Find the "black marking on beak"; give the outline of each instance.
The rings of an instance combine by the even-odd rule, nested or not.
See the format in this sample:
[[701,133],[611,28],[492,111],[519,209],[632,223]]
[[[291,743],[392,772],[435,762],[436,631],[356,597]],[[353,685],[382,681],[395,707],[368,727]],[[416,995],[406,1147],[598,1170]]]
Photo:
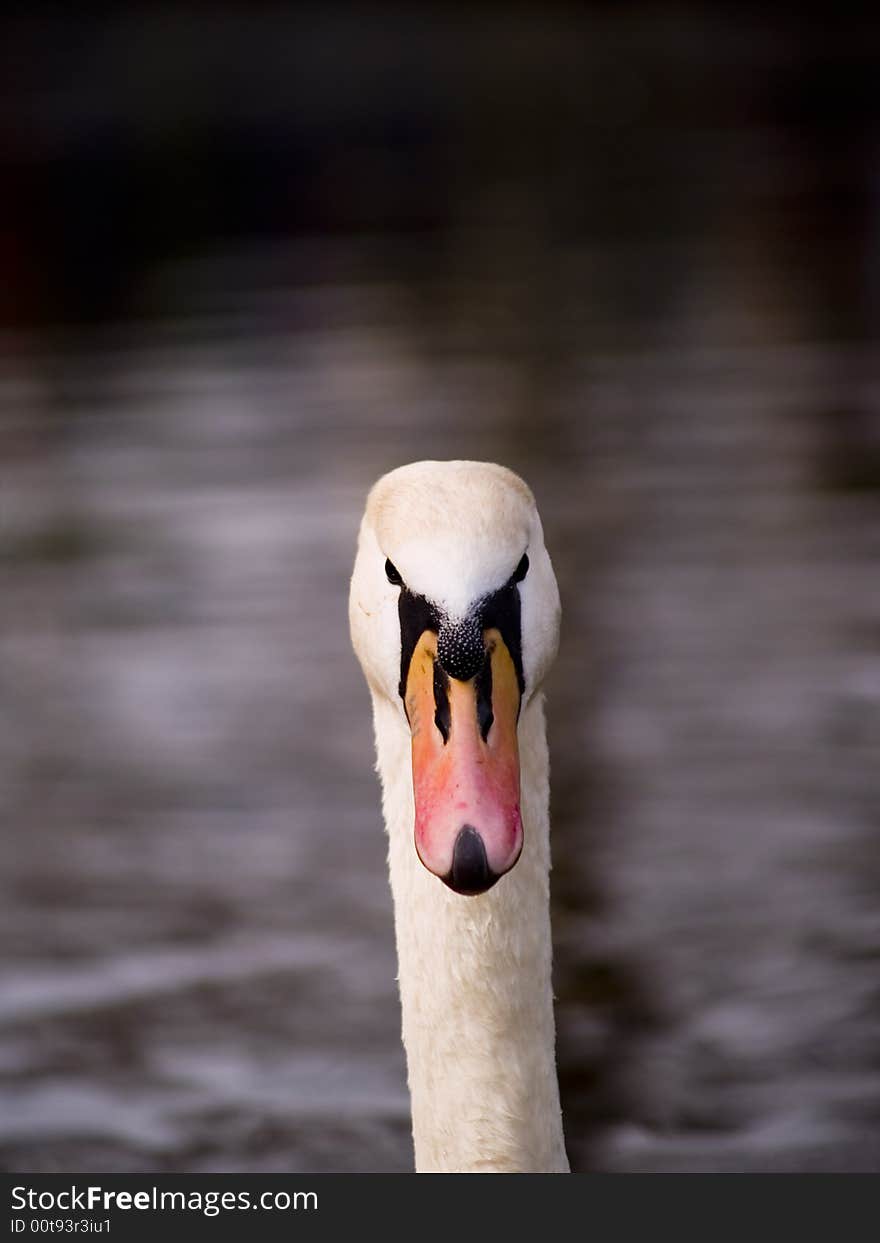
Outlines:
[[493,682],[492,678],[491,651],[486,651],[483,665],[475,680],[476,701],[478,722],[483,742],[487,741],[490,730],[494,722],[494,715],[492,705]]
[[521,615],[521,600],[515,575],[504,587],[483,600],[480,605],[481,624],[484,630],[492,628],[498,629],[507,647],[515,668],[521,698],[525,692],[522,650]]
[[425,630],[430,630],[437,633],[440,627],[440,616],[437,608],[424,597],[411,592],[404,586],[400,591],[398,607],[401,635],[401,674],[399,688],[399,695],[406,705],[406,686],[411,660],[418,642]]
[[435,660],[433,674],[433,686],[435,706],[434,721],[443,738],[444,746],[448,742],[451,726],[451,712],[448,694],[449,679],[439,662]]
[[493,886],[499,878],[489,866],[482,837],[474,827],[466,824],[459,832],[455,842],[451,872],[443,879],[447,885],[459,894],[471,896],[485,892]]
[[508,649],[516,671],[521,697],[525,692],[522,652],[521,619],[521,602],[518,586],[528,567],[528,558],[524,555],[515,572],[502,588],[475,601],[464,618],[452,621],[431,601],[401,585],[398,601],[401,641],[401,653],[399,693],[405,705],[407,679],[413,654],[423,632],[429,630],[438,635],[437,658],[447,676],[467,681],[477,676],[484,667],[485,655],[484,632],[492,627],[498,629]]
[[446,673],[458,680],[468,681],[476,676],[483,664],[485,651],[481,614],[478,609],[468,613],[466,617],[458,621],[444,620],[438,635],[437,656]]

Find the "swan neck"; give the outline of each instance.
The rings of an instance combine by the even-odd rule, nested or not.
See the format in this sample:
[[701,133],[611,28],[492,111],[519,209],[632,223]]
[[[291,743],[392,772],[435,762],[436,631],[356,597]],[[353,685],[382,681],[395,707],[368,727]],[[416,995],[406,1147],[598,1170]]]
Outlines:
[[518,728],[521,771],[521,801],[525,840],[519,863],[488,892],[473,898],[455,894],[421,865],[414,849],[410,737],[402,718],[386,700],[374,698],[375,730],[389,848],[389,868],[394,905],[403,1037],[407,1060],[417,1170],[443,1172],[561,1172],[567,1170],[555,1059],[549,903],[549,770],[542,698],[536,695],[523,710]]

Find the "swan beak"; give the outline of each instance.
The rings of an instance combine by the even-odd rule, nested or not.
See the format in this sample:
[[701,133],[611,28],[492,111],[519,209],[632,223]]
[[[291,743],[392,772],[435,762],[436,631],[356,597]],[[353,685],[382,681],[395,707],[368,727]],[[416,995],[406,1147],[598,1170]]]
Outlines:
[[471,895],[485,892],[516,863],[523,845],[523,830],[520,809],[520,779],[517,737],[520,691],[514,663],[499,630],[489,629],[484,632],[485,659],[477,676],[465,681],[448,676],[437,657],[437,635],[426,629],[413,652],[407,679],[405,703],[412,736],[412,765],[415,808],[415,847],[424,866],[458,893]]

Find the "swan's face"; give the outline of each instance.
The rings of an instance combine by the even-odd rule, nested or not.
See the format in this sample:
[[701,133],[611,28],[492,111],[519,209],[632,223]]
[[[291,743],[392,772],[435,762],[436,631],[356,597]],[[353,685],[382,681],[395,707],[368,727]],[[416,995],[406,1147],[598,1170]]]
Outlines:
[[523,843],[517,729],[520,711],[539,688],[556,651],[559,617],[558,589],[530,489],[515,475],[501,466],[472,462],[422,462],[400,468],[381,478],[370,494],[361,527],[350,595],[351,638],[372,692],[392,704],[411,735],[415,847],[423,864],[458,893],[483,893],[517,862]]

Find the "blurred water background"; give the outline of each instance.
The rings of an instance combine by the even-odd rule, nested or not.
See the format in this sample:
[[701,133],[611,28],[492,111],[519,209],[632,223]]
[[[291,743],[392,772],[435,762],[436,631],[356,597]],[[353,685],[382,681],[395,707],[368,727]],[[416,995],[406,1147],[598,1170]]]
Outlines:
[[388,468],[421,457],[491,458],[522,472],[536,492],[563,593],[564,641],[548,690],[553,771],[554,911],[560,1072],[571,1162],[579,1170],[877,1170],[880,1166],[880,574],[880,23],[778,18],[740,6],[602,5],[587,7],[323,10],[277,5],[122,5],[75,17],[60,7],[22,6],[2,18],[0,141],[0,801],[0,1165],[9,1170],[346,1171],[412,1168],[392,933],[367,694],[347,640],[346,595],[358,519],[369,484]]

